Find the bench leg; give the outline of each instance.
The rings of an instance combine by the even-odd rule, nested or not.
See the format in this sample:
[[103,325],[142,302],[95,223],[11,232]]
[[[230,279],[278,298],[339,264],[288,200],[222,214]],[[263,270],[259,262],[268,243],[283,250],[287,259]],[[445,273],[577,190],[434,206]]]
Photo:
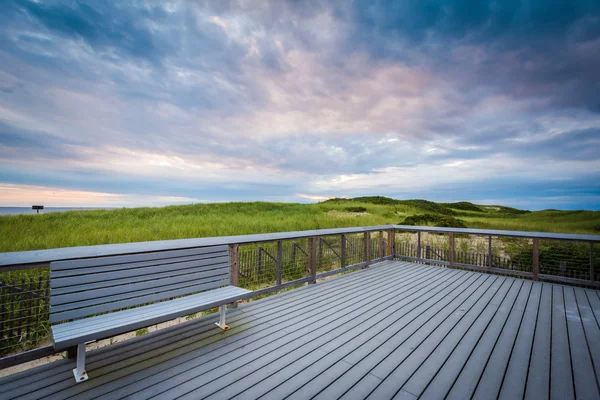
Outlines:
[[77,345],[77,362],[76,367],[73,371],[74,376],[77,383],[79,383],[88,380],[88,376],[85,369],[86,346],[85,342]]
[[221,305],[219,309],[220,315],[220,319],[218,323],[216,323],[217,326],[223,330],[228,330],[230,326],[226,325],[226,305]]

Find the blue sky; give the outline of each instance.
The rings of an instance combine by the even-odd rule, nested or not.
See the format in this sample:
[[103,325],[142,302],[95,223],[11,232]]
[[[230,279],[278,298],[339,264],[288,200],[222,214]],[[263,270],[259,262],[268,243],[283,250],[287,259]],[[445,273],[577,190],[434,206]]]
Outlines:
[[117,2],[31,1],[3,2],[0,18],[0,206],[28,206],[36,202],[51,206],[113,206],[158,205],[209,201],[252,200],[308,202],[326,198],[377,195],[445,201],[467,200],[487,204],[505,204],[528,209],[561,208],[600,209],[600,1],[325,1]]

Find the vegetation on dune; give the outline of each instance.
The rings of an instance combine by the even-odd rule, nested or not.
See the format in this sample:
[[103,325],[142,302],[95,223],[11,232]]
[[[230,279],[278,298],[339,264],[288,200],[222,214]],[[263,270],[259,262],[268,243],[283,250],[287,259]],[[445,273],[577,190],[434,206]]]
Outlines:
[[405,218],[404,221],[400,222],[400,225],[421,226],[449,227],[461,228],[465,228],[467,227],[464,222],[459,219],[450,216],[431,214],[422,214],[420,215],[416,215]]
[[[78,211],[32,215],[0,216],[0,252],[100,244],[258,233],[390,224],[394,224],[412,216],[433,215],[426,224],[435,224],[452,221],[453,226],[461,226],[451,219],[445,220],[441,216],[451,217],[469,227],[477,228],[580,233],[600,233],[600,212],[588,211],[562,211],[548,210],[531,212],[500,206],[480,206],[464,202],[448,204],[440,204],[424,200],[397,200],[379,196],[349,199],[334,199],[315,204],[270,203],[266,202],[241,202],[185,205],[154,208]],[[484,211],[475,211],[473,205]]]
[[366,207],[358,206],[354,206],[356,207],[348,207],[344,208],[345,211],[350,212],[359,213],[363,212],[367,212],[367,211]]
[[484,212],[484,211],[481,207],[469,202],[463,201],[464,202],[448,203],[442,203],[440,204],[451,209],[458,210],[469,211],[480,212]]

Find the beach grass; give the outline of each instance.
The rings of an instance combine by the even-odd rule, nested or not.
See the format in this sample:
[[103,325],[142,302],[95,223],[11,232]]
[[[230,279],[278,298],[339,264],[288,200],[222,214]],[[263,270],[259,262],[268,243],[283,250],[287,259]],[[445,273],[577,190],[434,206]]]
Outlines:
[[[106,210],[75,211],[34,215],[22,215],[0,216],[0,252],[17,251],[89,245],[246,234],[376,225],[401,223],[408,216],[441,211],[428,202],[410,201],[400,201],[390,204],[356,199],[330,201],[314,204],[277,203],[267,202],[242,202],[199,204],[148,208],[129,208]],[[509,213],[498,207],[481,207],[481,211],[454,209],[449,206],[439,205],[470,227],[477,228],[572,233],[600,234],[600,211],[559,211],[555,210]]]

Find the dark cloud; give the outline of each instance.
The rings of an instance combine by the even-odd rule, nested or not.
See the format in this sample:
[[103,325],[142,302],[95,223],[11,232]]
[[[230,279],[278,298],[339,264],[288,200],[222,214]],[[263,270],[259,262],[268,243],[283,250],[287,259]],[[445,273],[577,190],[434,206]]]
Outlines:
[[93,48],[102,49],[115,49],[124,54],[135,57],[147,59],[152,62],[158,62],[163,55],[169,51],[172,44],[165,39],[157,40],[160,36],[154,35],[147,25],[148,20],[160,24],[165,22],[168,18],[168,13],[160,7],[146,7],[134,9],[109,2],[82,2],[66,1],[34,2],[26,0],[12,5],[18,10],[48,29],[70,38],[78,38],[84,41]]
[[[600,112],[600,98],[597,94],[600,89],[600,2],[591,0],[577,1],[562,0],[556,1],[467,1],[449,0],[445,1],[400,2],[358,2],[349,14],[356,26],[350,41],[359,43],[376,58],[397,58],[418,64],[423,61],[441,74],[460,81],[465,88],[472,90],[478,86],[490,86],[519,98],[536,97],[549,98],[556,107],[580,107]],[[465,53],[456,53],[459,46],[469,46]]]

